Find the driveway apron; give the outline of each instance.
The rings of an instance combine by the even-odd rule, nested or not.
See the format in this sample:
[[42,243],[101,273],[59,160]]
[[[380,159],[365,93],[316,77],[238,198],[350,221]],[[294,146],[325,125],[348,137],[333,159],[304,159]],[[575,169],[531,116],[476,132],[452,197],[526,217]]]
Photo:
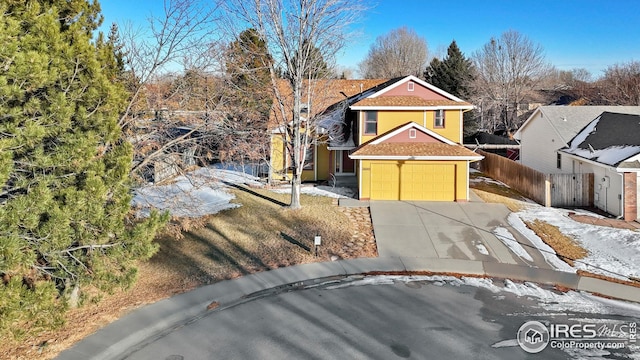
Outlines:
[[[425,202],[403,201],[369,201],[374,231],[380,257],[413,257],[470,260],[551,268],[536,248],[521,234],[508,223],[507,218],[510,212],[503,204],[492,204],[480,202]],[[496,228],[503,228],[501,233],[510,232],[515,242],[508,237],[501,236],[502,240],[495,234]],[[504,242],[511,242],[511,248],[519,248],[520,251],[513,251]],[[526,251],[528,258],[522,251]]]

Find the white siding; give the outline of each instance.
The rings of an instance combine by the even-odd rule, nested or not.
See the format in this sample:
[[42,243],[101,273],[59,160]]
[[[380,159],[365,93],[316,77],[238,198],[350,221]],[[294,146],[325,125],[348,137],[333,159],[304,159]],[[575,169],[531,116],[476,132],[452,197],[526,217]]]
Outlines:
[[637,173],[637,219],[640,220],[640,173]]
[[556,168],[556,151],[564,146],[561,140],[548,122],[539,113],[533,121],[530,121],[526,128],[521,130],[521,137],[520,162],[524,165],[534,169],[543,173],[572,173],[572,167],[571,160],[565,156],[562,156],[562,169]]

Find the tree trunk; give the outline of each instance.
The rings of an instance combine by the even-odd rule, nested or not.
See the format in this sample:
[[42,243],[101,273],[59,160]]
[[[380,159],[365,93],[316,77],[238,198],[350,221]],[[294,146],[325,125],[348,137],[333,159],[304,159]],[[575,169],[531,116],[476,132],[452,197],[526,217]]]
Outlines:
[[289,207],[292,209],[300,209],[301,207],[300,199],[301,181],[300,182],[301,176],[298,174],[297,176],[294,172],[293,181],[292,179],[291,197],[291,201]]
[[293,137],[292,141],[293,159],[292,187],[291,190],[291,202],[289,206],[292,209],[301,209],[300,198],[300,191],[302,170],[304,166],[306,143],[301,137],[302,129],[301,130],[302,125],[300,115],[300,101],[302,85],[302,80],[299,75],[296,74],[292,82],[294,102],[293,111]]

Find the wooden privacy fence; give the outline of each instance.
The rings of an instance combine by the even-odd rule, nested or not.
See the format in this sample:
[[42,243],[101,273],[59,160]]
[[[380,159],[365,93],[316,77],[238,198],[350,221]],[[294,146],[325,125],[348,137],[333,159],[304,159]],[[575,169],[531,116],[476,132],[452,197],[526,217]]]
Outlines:
[[504,183],[531,199],[542,205],[559,207],[568,206],[593,206],[593,174],[546,174],[542,173],[501,156],[478,150],[477,153],[485,157],[480,163],[480,170],[491,177]]
[[573,206],[584,207],[593,206],[594,182],[594,173],[588,173],[586,174],[548,174],[551,189],[550,200],[550,206],[562,207]]

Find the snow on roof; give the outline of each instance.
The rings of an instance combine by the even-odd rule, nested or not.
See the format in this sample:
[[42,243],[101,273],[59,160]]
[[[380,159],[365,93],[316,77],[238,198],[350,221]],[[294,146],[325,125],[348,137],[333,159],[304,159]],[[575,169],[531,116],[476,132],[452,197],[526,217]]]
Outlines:
[[585,126],[570,142],[569,146],[560,150],[564,152],[610,166],[616,166],[622,162],[636,155],[640,154],[640,140],[637,135],[640,131],[640,115],[605,112]]

